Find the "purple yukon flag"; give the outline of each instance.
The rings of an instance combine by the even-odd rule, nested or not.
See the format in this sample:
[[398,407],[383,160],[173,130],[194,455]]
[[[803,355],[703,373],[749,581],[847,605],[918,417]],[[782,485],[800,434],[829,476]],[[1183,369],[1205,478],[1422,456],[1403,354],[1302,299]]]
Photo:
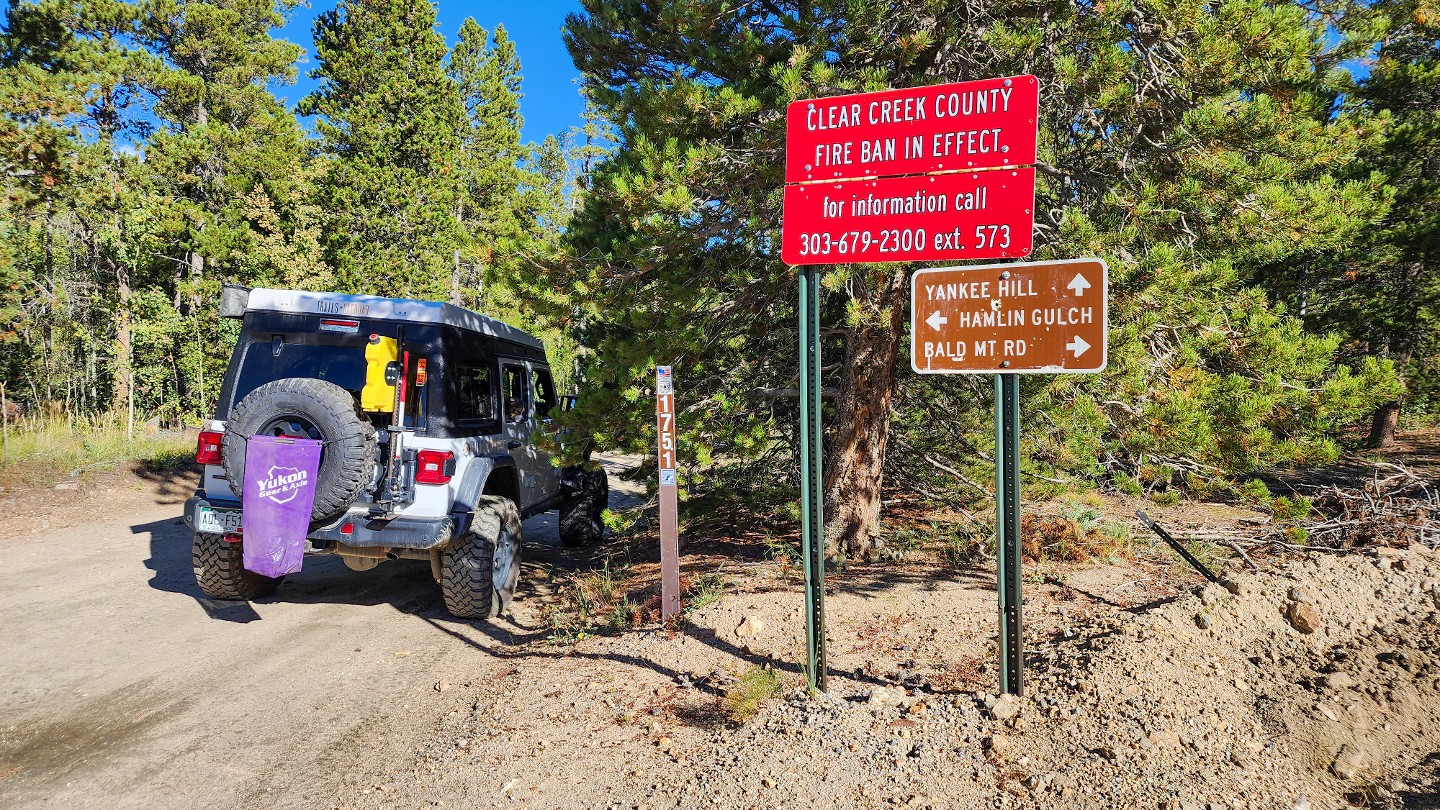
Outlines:
[[322,441],[255,434],[247,440],[242,504],[244,529],[243,544],[243,564],[246,569],[263,576],[276,577],[300,571],[312,512]]

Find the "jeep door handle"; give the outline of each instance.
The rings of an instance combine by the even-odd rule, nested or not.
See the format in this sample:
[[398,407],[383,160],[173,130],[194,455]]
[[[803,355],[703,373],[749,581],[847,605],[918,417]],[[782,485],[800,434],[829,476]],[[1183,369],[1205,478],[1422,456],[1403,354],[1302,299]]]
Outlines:
[[519,440],[510,440],[507,445],[508,449],[517,449],[522,446],[523,442]]

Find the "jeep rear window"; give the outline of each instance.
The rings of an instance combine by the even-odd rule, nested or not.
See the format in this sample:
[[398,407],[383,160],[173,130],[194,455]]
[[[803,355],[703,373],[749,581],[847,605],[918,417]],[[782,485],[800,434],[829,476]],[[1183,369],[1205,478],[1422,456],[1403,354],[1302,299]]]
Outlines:
[[285,343],[283,336],[276,335],[267,341],[255,341],[248,346],[237,377],[232,404],[237,403],[257,387],[273,380],[295,377],[326,380],[350,392],[358,392],[365,385],[366,365],[363,347]]

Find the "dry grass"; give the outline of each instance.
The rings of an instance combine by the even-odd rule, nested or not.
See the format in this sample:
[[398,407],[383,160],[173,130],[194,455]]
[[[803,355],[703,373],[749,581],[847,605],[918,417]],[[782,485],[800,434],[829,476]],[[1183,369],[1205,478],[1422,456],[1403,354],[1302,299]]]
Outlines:
[[740,725],[746,722],[757,714],[764,702],[779,695],[783,690],[783,682],[779,674],[766,667],[753,666],[731,685],[724,698],[725,708],[734,724]]
[[125,421],[121,415],[103,414],[86,417],[30,417],[10,426],[5,438],[3,458],[0,462],[0,485],[6,488],[39,487],[47,486],[65,478],[80,476],[89,472],[113,469],[130,462],[141,461],[162,470],[191,462],[195,449],[195,434],[190,432],[148,432],[137,425],[134,438],[127,436]]
[[1059,516],[1028,514],[1022,515],[1021,524],[1022,552],[1026,558],[1037,561],[1079,563],[1094,559],[1130,559],[1133,555],[1133,542],[1128,527],[1102,519],[1100,511],[1090,504],[1068,504]]

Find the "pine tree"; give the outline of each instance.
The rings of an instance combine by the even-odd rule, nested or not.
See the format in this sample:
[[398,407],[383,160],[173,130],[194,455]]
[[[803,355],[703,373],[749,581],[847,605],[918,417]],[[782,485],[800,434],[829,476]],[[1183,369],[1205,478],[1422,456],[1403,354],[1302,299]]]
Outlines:
[[114,0],[44,0],[13,5],[8,12],[5,46],[5,143],[24,164],[7,173],[6,213],[15,226],[5,236],[8,270],[49,290],[37,297],[32,284],[13,318],[6,312],[6,329],[17,334],[23,372],[53,389],[31,392],[35,400],[63,398],[82,407],[156,414],[170,423],[208,411],[229,351],[222,328],[209,305],[221,277],[253,282],[264,277],[275,243],[304,242],[302,201],[308,196],[305,143],[293,118],[265,88],[293,77],[298,48],[269,37],[292,4],[255,0],[127,3]]
[[139,28],[139,38],[160,61],[144,79],[157,101],[153,110],[162,124],[146,144],[144,185],[156,204],[157,254],[169,260],[176,311],[163,352],[177,359],[183,406],[196,416],[207,412],[228,358],[228,346],[221,336],[222,324],[212,315],[220,283],[227,279],[254,284],[252,253],[267,229],[285,225],[256,221],[254,207],[261,199],[272,208],[292,209],[298,197],[297,178],[304,178],[307,146],[296,120],[267,89],[270,84],[294,81],[300,47],[271,37],[270,29],[281,26],[294,4],[286,0],[151,0]]
[[3,339],[11,391],[24,390],[32,400],[63,403],[66,409],[127,408],[133,391],[131,289],[145,274],[144,262],[131,248],[126,234],[136,230],[143,203],[133,181],[139,167],[131,146],[148,133],[140,80],[155,60],[133,43],[141,10],[116,0],[46,0],[12,4],[7,11],[1,72],[0,160],[5,168],[3,274],[11,280],[5,291]]
[[316,115],[322,155],[329,161],[317,198],[326,215],[323,242],[339,288],[345,291],[443,300],[449,295],[457,250],[468,250],[465,230],[458,215],[464,194],[466,114],[456,82],[446,73],[446,42],[435,29],[435,8],[424,0],[345,0],[334,10],[321,14],[314,25],[318,67],[311,72],[321,86],[299,104],[302,114]]
[[450,297],[457,303],[466,303],[464,291],[501,281],[497,268],[518,248],[518,242],[528,229],[518,209],[519,188],[526,179],[522,164],[527,150],[521,145],[520,68],[515,49],[503,26],[496,27],[493,37],[471,18],[462,22],[457,43],[450,57],[449,71],[458,86],[467,115],[462,137],[462,194],[458,217],[471,238],[472,249],[465,262],[457,251]]
[[[1357,28],[1356,46],[1374,54],[1369,73],[1347,96],[1356,114],[1373,115],[1377,128],[1383,125],[1383,139],[1366,147],[1350,172],[1356,176],[1378,171],[1396,191],[1387,216],[1359,236],[1355,250],[1328,264],[1328,271],[1310,284],[1312,319],[1319,327],[1339,329],[1349,338],[1349,353],[1392,358],[1403,375],[1409,407],[1432,412],[1440,406],[1440,6],[1430,0],[1387,0],[1362,9],[1350,23]],[[1379,447],[1392,443],[1401,409],[1401,397],[1384,400],[1373,417],[1370,444]]]
[[[573,226],[575,299],[587,305],[594,394],[579,410],[601,442],[625,438],[635,450],[648,446],[646,383],[654,363],[674,363],[693,404],[683,442],[699,452],[758,458],[785,446],[786,432],[758,395],[795,386],[794,275],[777,256],[785,104],[799,98],[1034,72],[1043,85],[1036,259],[1100,254],[1112,267],[1111,366],[1100,379],[1036,378],[1026,384],[1029,456],[1068,475],[1165,487],[1275,463],[1328,457],[1336,451],[1330,435],[1393,383],[1393,370],[1370,362],[1359,375],[1334,363],[1338,339],[1308,335],[1246,283],[1255,266],[1340,247],[1384,213],[1387,197],[1377,177],[1341,182],[1334,174],[1374,135],[1359,120],[1329,116],[1321,84],[1331,63],[1322,17],[1297,5],[1177,0],[1082,5],[1009,1],[957,8],[942,2],[776,2],[738,8],[720,0],[666,4],[591,0],[567,24],[566,39],[588,89],[618,131],[619,149],[597,170],[595,184]],[[827,356],[839,364],[828,380],[838,388],[827,438],[827,542],[833,551],[871,556],[878,552],[881,491],[897,391],[905,462],[928,456],[972,481],[947,453],[973,464],[987,451],[988,404],[973,380],[921,381],[902,371],[908,266],[842,266],[826,272]]]

